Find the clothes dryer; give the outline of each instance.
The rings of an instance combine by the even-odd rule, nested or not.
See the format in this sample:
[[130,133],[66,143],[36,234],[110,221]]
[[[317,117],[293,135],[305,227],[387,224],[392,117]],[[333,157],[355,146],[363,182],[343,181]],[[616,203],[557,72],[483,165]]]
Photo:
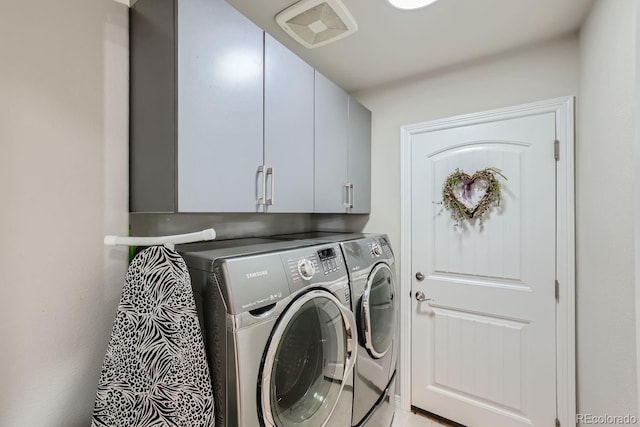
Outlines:
[[298,242],[266,243],[249,249],[198,250],[181,252],[191,272],[194,289],[199,289],[205,344],[212,374],[217,426],[242,427],[266,426],[293,427],[349,426],[352,418],[353,386],[353,369],[358,351],[356,325],[350,306],[349,282],[343,256],[338,244],[325,243],[311,246]]
[[386,235],[370,235],[370,236],[341,243],[350,277],[352,297],[352,307],[357,321],[360,352],[359,350],[354,377],[354,394],[352,426],[389,427],[393,421],[395,405],[395,381],[398,352],[397,328],[398,322],[398,305],[394,255]]

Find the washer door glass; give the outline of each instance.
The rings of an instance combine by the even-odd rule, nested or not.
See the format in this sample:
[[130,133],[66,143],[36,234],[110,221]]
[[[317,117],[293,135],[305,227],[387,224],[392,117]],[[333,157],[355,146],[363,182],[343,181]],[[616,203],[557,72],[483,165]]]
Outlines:
[[361,312],[363,327],[363,338],[365,346],[371,355],[376,358],[381,358],[388,352],[392,345],[396,320],[395,309],[393,275],[390,269],[384,262],[375,266],[369,277],[361,302]]
[[352,346],[353,317],[349,318],[349,313],[332,294],[318,289],[306,294],[294,302],[282,316],[274,332],[263,361],[261,395],[263,416],[266,424],[280,427],[295,426],[320,426],[330,417],[342,392],[345,380],[353,367],[355,359],[351,353]]

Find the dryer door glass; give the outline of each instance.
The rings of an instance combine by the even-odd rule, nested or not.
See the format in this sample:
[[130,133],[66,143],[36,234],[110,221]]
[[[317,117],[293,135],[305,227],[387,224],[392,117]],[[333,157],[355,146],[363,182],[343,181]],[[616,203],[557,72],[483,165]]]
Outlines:
[[262,409],[267,424],[281,427],[296,426],[319,426],[330,417],[342,392],[345,380],[353,366],[353,358],[351,354],[353,326],[349,324],[348,312],[332,294],[324,291],[317,290],[309,292],[292,304],[282,316],[273,334],[263,362],[261,391]]
[[396,311],[394,297],[394,285],[392,273],[387,264],[381,262],[372,270],[361,300],[360,311],[364,345],[374,358],[381,358],[388,352],[392,345],[396,320]]

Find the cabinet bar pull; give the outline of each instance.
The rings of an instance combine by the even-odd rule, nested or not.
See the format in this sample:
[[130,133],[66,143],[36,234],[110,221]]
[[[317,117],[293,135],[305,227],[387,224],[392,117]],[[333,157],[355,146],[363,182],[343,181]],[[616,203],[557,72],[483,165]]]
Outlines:
[[346,202],[342,204],[345,208],[349,208],[350,206],[350,183],[346,183],[344,186],[344,187],[346,191]]
[[350,193],[351,191],[350,200],[350,208],[354,208],[355,196],[354,184],[352,183],[350,183]]
[[262,192],[258,194],[257,204],[260,206],[261,205],[265,205],[266,191],[266,180],[265,167],[264,165],[260,165],[257,170],[257,174],[258,178],[262,175],[262,181],[260,186],[262,191]]
[[266,177],[271,176],[271,183],[270,187],[271,192],[270,194],[270,198],[266,200],[266,205],[274,205],[275,201],[274,191],[275,185],[275,169],[272,167],[270,167],[266,169],[265,180],[265,190],[266,188]]
[[346,183],[344,186],[346,190],[347,200],[347,202],[343,204],[345,208],[349,208],[347,209],[353,208],[354,204],[353,198],[354,194],[354,187],[353,183]]

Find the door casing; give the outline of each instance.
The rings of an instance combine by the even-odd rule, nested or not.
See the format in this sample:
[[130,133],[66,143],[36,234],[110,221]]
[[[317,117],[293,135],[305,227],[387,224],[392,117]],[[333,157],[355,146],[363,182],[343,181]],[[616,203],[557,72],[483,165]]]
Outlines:
[[556,169],[556,276],[559,283],[559,296],[556,306],[556,357],[557,383],[556,387],[558,419],[562,425],[573,425],[575,421],[576,406],[575,341],[575,199],[574,176],[574,96],[560,98],[413,124],[401,127],[401,241],[400,280],[401,310],[400,339],[401,352],[400,365],[400,410],[411,411],[411,308],[412,260],[411,239],[412,234],[411,213],[411,147],[413,135],[427,132],[552,112],[556,115],[556,138],[559,142],[559,156]]

